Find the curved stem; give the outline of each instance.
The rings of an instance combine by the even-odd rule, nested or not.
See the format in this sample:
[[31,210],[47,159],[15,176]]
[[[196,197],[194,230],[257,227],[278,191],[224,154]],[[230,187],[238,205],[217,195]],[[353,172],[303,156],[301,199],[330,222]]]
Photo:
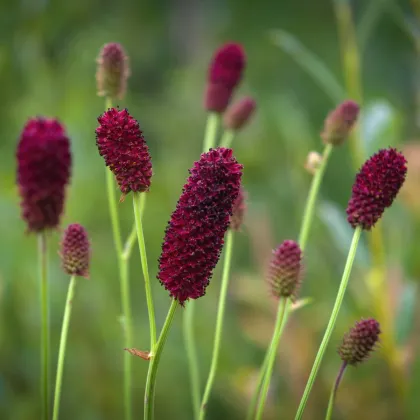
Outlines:
[[295,420],[301,419],[310,393],[316,377],[335,324],[344,296],[350,275],[357,249],[357,247],[362,231],[361,227],[357,227],[354,233],[353,237],[340,285],[334,306],[322,341],[317,354],[306,386],[299,406],[296,415]]
[[203,151],[207,153],[210,148],[214,148],[215,146],[217,136],[217,132],[220,119],[220,115],[214,112],[210,112],[208,115],[207,120],[205,132],[204,143]]
[[277,317],[274,331],[272,339],[269,348],[268,355],[267,367],[263,382],[262,384],[259,402],[257,409],[256,419],[259,420],[261,419],[264,411],[265,403],[267,396],[272,373],[279,343],[281,336],[284,317],[286,307],[287,299],[282,298],[279,303]]
[[141,206],[141,193],[135,192],[133,195],[133,204],[139,249],[142,268],[145,284],[146,299],[149,319],[150,333],[150,342],[151,352],[153,355],[156,344],[156,328],[154,307],[153,302],[150,282],[147,259],[146,249],[141,214],[140,210]]
[[347,366],[347,362],[343,362],[341,366],[334,385],[331,392],[326,416],[326,420],[330,420],[332,416],[333,409],[338,388],[344,373]]
[[38,236],[39,271],[40,281],[41,318],[41,385],[42,411],[42,418],[45,420],[49,420],[49,345],[50,341],[49,336],[49,313],[48,290],[48,266],[47,243],[46,232],[42,231]]
[[234,233],[231,229],[229,229],[226,236],[225,249],[225,254],[222,278],[217,317],[216,324],[211,365],[210,370],[205,389],[203,398],[201,402],[199,419],[204,420],[207,406],[217,369],[223,329],[223,324],[228,287],[233,245]]
[[330,155],[332,151],[333,147],[331,144],[327,144],[324,149],[321,163],[314,176],[312,181],[305,208],[301,227],[298,242],[300,247],[303,253],[306,246],[307,241],[310,229],[315,211],[315,206],[317,198],[319,193],[320,187]]
[[235,134],[236,133],[232,130],[227,130],[225,131],[224,131],[220,144],[221,147],[230,148],[234,138]]
[[146,383],[145,395],[144,400],[144,420],[153,420],[154,397],[157,371],[160,360],[167,337],[178,303],[176,300],[173,300],[170,307],[158,341],[156,347],[155,352],[150,361],[148,373]]
[[54,399],[53,420],[58,420],[59,416],[59,412],[61,391],[62,379],[65,355],[67,339],[70,321],[72,306],[72,301],[74,296],[74,292],[76,281],[76,277],[72,276],[70,280],[66,301],[61,333],[59,349],[57,368],[55,390]]

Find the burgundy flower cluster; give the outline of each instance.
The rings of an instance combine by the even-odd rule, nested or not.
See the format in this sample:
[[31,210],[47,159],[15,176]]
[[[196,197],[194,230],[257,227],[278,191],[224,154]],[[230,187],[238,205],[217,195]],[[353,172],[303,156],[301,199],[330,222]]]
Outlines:
[[356,323],[345,336],[338,350],[340,357],[343,361],[350,365],[356,365],[366,359],[374,349],[379,340],[379,336],[381,332],[379,323],[374,319],[363,319]]
[[30,232],[39,232],[49,228],[56,228],[59,224],[64,205],[66,185],[69,183],[72,159],[70,149],[70,144],[63,125],[55,119],[39,117],[29,120],[23,129],[17,149],[17,182],[21,199],[21,206],[22,216],[26,223]]
[[219,259],[224,242],[224,235],[229,225],[234,203],[239,193],[242,173],[242,167],[233,156],[231,149],[218,148],[202,154],[200,160],[195,162],[189,173],[189,177],[166,229],[161,255],[159,259],[159,272],[157,276],[161,283],[182,306],[187,299],[196,299],[204,295],[213,270]]
[[87,278],[89,275],[90,251],[90,245],[87,232],[84,227],[79,224],[70,224],[66,229],[64,233],[61,245],[61,258],[63,270],[70,275],[81,276]]
[[210,64],[208,72],[208,77],[205,95],[205,108],[209,111],[220,113],[224,112],[230,101],[233,91],[241,80],[246,61],[245,54],[242,47],[238,44],[234,43],[227,43],[217,50]]
[[403,184],[406,176],[407,168],[407,163],[405,157],[394,148],[382,149],[365,162],[356,177],[355,183],[352,188],[352,195],[349,201],[347,209],[348,222],[354,227],[360,226],[363,229],[368,230],[373,227],[382,215],[386,208],[390,207]]
[[141,192],[148,191],[151,183],[152,171],[152,165],[149,151],[138,122],[130,115],[127,109],[120,110],[111,108],[97,118],[100,125],[96,130],[96,143],[100,154],[105,160],[106,164],[114,174],[121,191],[125,195],[131,191],[136,192]]
[[273,295],[277,298],[283,297],[295,299],[297,295],[300,286],[302,274],[302,252],[298,244],[291,240],[285,240],[274,250],[268,271],[268,280],[270,284]]

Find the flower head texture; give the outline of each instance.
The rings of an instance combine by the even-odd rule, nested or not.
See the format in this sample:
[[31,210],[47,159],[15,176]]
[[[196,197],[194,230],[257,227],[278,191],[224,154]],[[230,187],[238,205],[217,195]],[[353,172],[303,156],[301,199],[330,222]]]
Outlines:
[[217,50],[213,57],[209,66],[208,72],[207,85],[205,95],[205,108],[209,111],[220,113],[224,112],[230,101],[234,89],[241,81],[246,59],[243,48],[239,44],[233,43],[227,43]]
[[246,97],[239,100],[235,103],[229,107],[224,115],[224,124],[225,128],[230,130],[237,131],[244,127],[248,122],[251,118],[256,108],[256,104],[255,100],[249,97]]
[[122,46],[118,43],[109,43],[104,45],[97,60],[97,70],[96,75],[98,96],[108,96],[112,98],[117,98],[122,99],[125,93],[127,84],[127,80],[130,75],[130,70],[128,62],[128,58]]
[[363,229],[368,230],[375,225],[382,215],[386,208],[390,207],[404,182],[407,170],[406,161],[405,157],[394,148],[389,148],[381,150],[366,161],[357,175],[352,188],[352,194],[347,207],[347,211],[348,221],[354,228],[359,226]]
[[247,194],[243,187],[241,186],[237,197],[234,203],[231,217],[230,218],[230,223],[229,228],[235,231],[239,231],[242,225],[246,210],[246,204]]
[[72,161],[69,140],[61,123],[55,119],[50,119],[39,117],[28,120],[22,132],[16,153],[17,161],[17,182],[21,200],[21,207],[22,217],[27,224],[28,232],[38,232],[51,228],[56,228],[59,224],[64,206],[66,187],[70,180],[71,166]]
[[90,252],[90,245],[87,232],[84,227],[79,224],[70,224],[66,229],[63,236],[61,244],[61,257],[62,267],[65,272],[70,275],[80,276],[88,278],[89,274]]
[[341,144],[345,141],[356,122],[360,111],[359,105],[355,101],[348,100],[342,103],[327,116],[324,125],[324,129],[321,135],[324,143],[328,143],[336,146]]
[[127,109],[119,110],[112,107],[98,118],[99,126],[96,130],[96,142],[100,155],[103,156],[106,164],[114,174],[121,191],[123,194],[127,194],[131,191],[136,192],[141,192],[148,191],[150,186],[152,173],[152,166],[151,159],[148,148],[141,131],[139,127],[139,123],[130,115]]
[[163,286],[169,291],[170,295],[182,305],[189,299],[196,299],[204,295],[213,270],[219,259],[224,242],[224,236],[229,224],[234,203],[239,193],[242,171],[242,167],[233,156],[231,149],[218,148],[202,154],[200,158],[189,171],[190,175],[187,181],[166,229],[161,255],[159,259],[159,271],[157,276]]
[[350,329],[348,333],[346,333],[342,342],[338,349],[338,352],[342,360],[350,365],[356,365],[366,359],[374,349],[379,340],[379,335],[381,332],[379,323],[374,319],[362,319],[361,321],[357,322],[354,327]]
[[298,244],[291,240],[284,240],[274,251],[269,265],[268,274],[268,279],[274,296],[278,298],[282,297],[295,299],[299,290],[302,274],[302,252]]

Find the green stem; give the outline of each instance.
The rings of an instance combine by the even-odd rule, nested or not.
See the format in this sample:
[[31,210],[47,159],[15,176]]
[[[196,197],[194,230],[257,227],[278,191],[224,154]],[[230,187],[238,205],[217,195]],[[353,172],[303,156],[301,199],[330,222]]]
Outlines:
[[210,370],[205,389],[203,398],[201,403],[199,419],[204,420],[207,406],[214,381],[217,369],[223,329],[223,323],[226,303],[232,254],[234,236],[234,232],[230,229],[229,229],[226,236],[225,249],[225,254],[222,278],[216,324],[211,365]]
[[311,185],[307,200],[305,207],[301,228],[298,241],[300,247],[303,253],[306,246],[307,241],[309,233],[312,223],[315,211],[315,206],[317,198],[319,193],[320,187],[328,162],[330,156],[333,148],[332,144],[327,144],[324,149],[322,157],[321,163],[314,176]]
[[184,311],[183,322],[184,340],[189,367],[190,383],[192,396],[193,414],[193,418],[198,420],[200,412],[200,378],[198,364],[197,352],[195,342],[193,324],[194,326],[195,300],[191,300],[188,304]]
[[295,420],[301,419],[310,393],[316,377],[326,349],[335,325],[336,320],[342,303],[348,282],[356,253],[359,240],[363,229],[359,226],[355,230],[341,281],[335,303],[331,314],[330,319],[316,357],[307,383],[299,406],[296,415]]
[[62,380],[64,363],[67,339],[70,321],[72,307],[72,303],[74,295],[74,291],[76,282],[76,277],[72,276],[70,280],[66,301],[61,333],[59,349],[56,379],[54,399],[53,420],[58,420],[59,416],[60,401]]
[[155,315],[150,282],[147,259],[146,249],[141,214],[141,193],[135,192],[133,195],[133,204],[136,227],[142,268],[145,284],[145,289],[150,329],[150,350],[153,355],[156,345],[156,330]]
[[153,420],[154,396],[156,383],[156,379],[157,371],[160,360],[167,337],[178,303],[176,300],[173,300],[170,307],[158,341],[156,347],[155,352],[150,361],[146,383],[145,395],[144,400],[144,420]]
[[[122,258],[126,260],[130,258],[133,247],[137,239],[137,231],[135,222],[134,221],[132,228],[132,229],[125,243],[122,254]],[[140,203],[140,215],[143,220],[146,201],[147,194],[141,194]]]
[[267,396],[270,382],[278,347],[282,333],[282,329],[285,311],[287,304],[288,299],[282,298],[279,303],[277,317],[274,331],[272,339],[270,344],[269,351],[269,355],[268,359],[267,368],[262,385],[256,417],[257,420],[261,419],[264,411],[265,403]]
[[205,132],[203,152],[208,152],[209,149],[215,147],[216,140],[217,136],[217,132],[220,119],[220,117],[218,113],[212,112],[208,114],[206,127]]
[[344,373],[347,366],[347,362],[343,362],[341,366],[335,382],[330,395],[329,403],[326,416],[326,420],[330,420],[332,416],[333,409],[338,388]]
[[40,289],[41,311],[41,387],[42,409],[42,419],[49,420],[49,356],[49,318],[48,287],[48,266],[47,243],[46,232],[44,231],[38,234],[38,246],[40,278]]
[[235,134],[236,133],[232,130],[227,130],[225,131],[224,131],[220,144],[221,147],[230,148],[234,138]]

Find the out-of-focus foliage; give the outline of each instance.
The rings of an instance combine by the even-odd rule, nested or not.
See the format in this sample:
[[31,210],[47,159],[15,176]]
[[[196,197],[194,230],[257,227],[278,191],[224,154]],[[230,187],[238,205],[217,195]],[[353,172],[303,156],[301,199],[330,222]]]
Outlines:
[[[71,139],[74,158],[73,174],[63,225],[74,222],[84,224],[91,236],[93,255],[90,280],[79,279],[74,302],[62,392],[61,419],[122,419],[122,334],[118,276],[105,194],[104,164],[95,147],[96,118],[104,109],[104,101],[96,96],[95,59],[104,42],[121,41],[130,57],[132,72],[126,99],[117,103],[138,118],[153,157],[154,176],[145,214],[145,231],[151,278],[155,278],[163,231],[193,162],[201,152],[205,115],[201,107],[207,63],[214,49],[227,40],[242,42],[249,56],[245,79],[237,95],[254,95],[259,107],[252,123],[234,141],[235,155],[245,165],[244,184],[249,193],[249,210],[243,232],[237,234],[220,365],[208,410],[208,419],[243,419],[256,375],[272,332],[276,308],[264,280],[265,263],[273,247],[285,239],[296,239],[311,176],[302,168],[309,151],[323,148],[319,136],[324,118],[345,92],[333,4],[329,1],[211,1],[187,0],[157,1],[55,1],[25,0],[18,2],[0,1],[0,86],[1,90],[0,135],[0,418],[18,420],[39,419],[39,337],[40,329],[35,236],[26,236],[24,223],[20,220],[15,178],[15,149],[20,130],[28,117],[35,115],[57,116],[66,126]],[[420,318],[416,302],[420,274],[419,161],[420,87],[419,22],[408,1],[384,0],[351,2],[362,47],[361,58],[364,101],[361,133],[368,153],[388,144],[407,150],[409,173],[406,189],[382,221],[386,248],[388,309],[395,321],[395,338],[408,383],[407,418],[416,418],[420,388],[420,361],[416,359]],[[265,418],[293,418],[336,294],[351,234],[345,220],[345,209],[355,171],[347,144],[334,151],[323,183],[316,220],[307,247],[302,297],[312,297],[311,303],[294,312],[281,343]],[[348,371],[339,390],[335,418],[400,419],[401,406],[385,355],[379,351],[367,364]],[[373,316],[372,298],[365,283],[371,262],[365,234],[340,316],[307,408],[306,417],[316,419],[324,417],[330,388],[341,363],[335,350],[344,332],[360,317]],[[186,359],[182,341],[181,313],[176,315],[157,378],[156,419],[192,419]],[[208,372],[221,274],[217,267],[206,296],[197,303],[196,331],[202,381]],[[49,235],[52,367],[54,373],[66,290],[69,279],[61,272],[57,254],[59,233]],[[135,320],[135,347],[148,350],[148,324],[142,275],[137,251],[131,261],[131,297]],[[135,413],[141,418],[147,361],[134,359]],[[152,283],[158,324],[162,325],[170,300],[157,280]],[[133,220],[131,199],[119,204],[124,234],[129,234]]]

